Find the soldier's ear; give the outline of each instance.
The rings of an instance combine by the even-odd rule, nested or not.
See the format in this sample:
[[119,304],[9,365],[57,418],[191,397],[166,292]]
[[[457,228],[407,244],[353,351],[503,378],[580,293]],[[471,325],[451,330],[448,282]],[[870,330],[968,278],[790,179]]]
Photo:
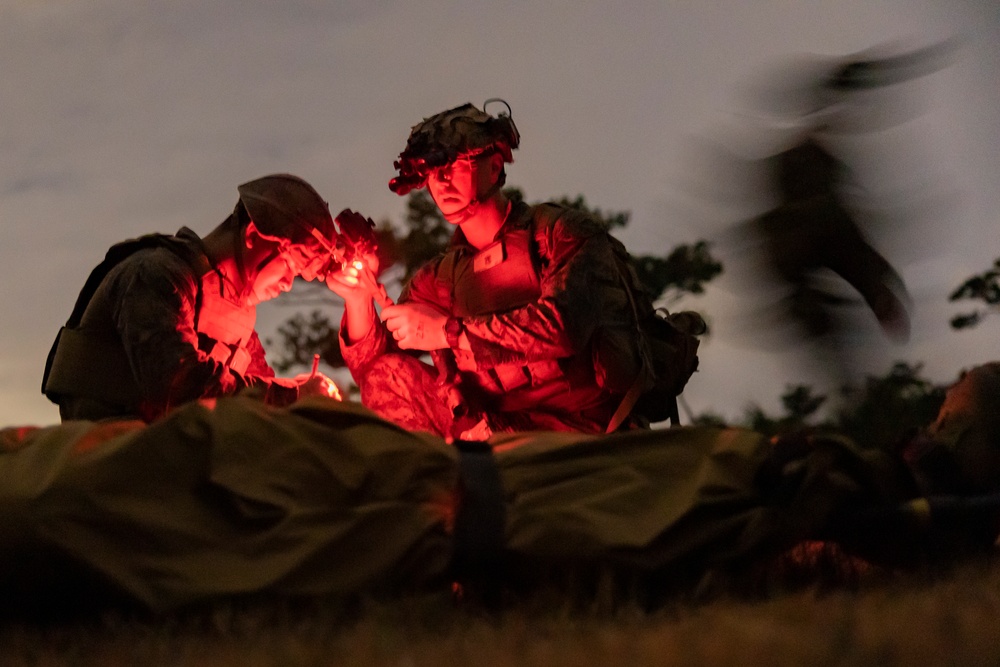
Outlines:
[[247,225],[244,232],[245,237],[244,241],[247,248],[253,248],[255,244],[261,240],[260,234],[254,222],[251,220]]
[[504,164],[503,155],[498,151],[493,151],[488,157],[488,163],[491,183],[496,181],[496,180],[504,170]]

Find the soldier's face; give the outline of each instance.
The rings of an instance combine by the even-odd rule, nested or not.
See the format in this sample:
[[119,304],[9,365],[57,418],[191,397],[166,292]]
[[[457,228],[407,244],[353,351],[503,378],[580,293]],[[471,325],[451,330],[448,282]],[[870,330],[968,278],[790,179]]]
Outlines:
[[434,170],[428,175],[427,186],[432,197],[446,219],[450,216],[461,211],[474,201],[479,191],[479,171],[476,160],[467,157],[463,157]]
[[248,301],[253,305],[272,299],[291,289],[298,272],[292,259],[287,252],[280,252],[277,256],[262,267],[254,280],[253,286]]

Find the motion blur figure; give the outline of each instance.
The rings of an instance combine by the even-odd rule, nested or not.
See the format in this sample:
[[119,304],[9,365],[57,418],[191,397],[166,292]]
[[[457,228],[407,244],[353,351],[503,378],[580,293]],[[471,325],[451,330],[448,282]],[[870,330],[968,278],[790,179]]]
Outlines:
[[884,257],[870,244],[838,194],[837,188],[845,168],[811,136],[807,135],[800,143],[772,158],[769,165],[780,202],[776,208],[747,223],[749,235],[758,237],[763,243],[764,261],[790,289],[783,304],[788,314],[799,323],[804,334],[810,338],[823,338],[835,333],[842,324],[835,308],[848,303],[846,299],[826,290],[815,278],[821,269],[829,269],[849,283],[862,297],[887,335],[898,340],[906,340],[910,327],[906,289],[900,276]]
[[[863,338],[866,325],[856,317],[861,301],[890,340],[903,343],[910,338],[911,300],[902,277],[865,233],[872,223],[848,197],[852,189],[870,195],[862,172],[850,170],[834,153],[836,148],[872,150],[881,138],[916,114],[902,97],[907,92],[899,85],[940,68],[952,45],[945,43],[882,59],[857,55],[836,61],[802,63],[771,79],[757,95],[755,110],[769,115],[773,125],[765,130],[785,138],[755,162],[726,154],[721,173],[748,177],[743,187],[752,188],[753,177],[770,199],[770,208],[738,225],[729,236],[736,240],[735,271],[749,272],[753,280],[738,281],[741,301],[765,299],[765,318],[753,322],[754,336],[778,340],[780,331],[790,329],[800,345],[814,345],[816,355],[839,386],[849,384],[855,374],[857,342]],[[894,246],[898,231],[888,241]],[[758,131],[755,140],[768,135]],[[750,288],[759,294],[741,293]],[[907,165],[896,164],[897,172]]]

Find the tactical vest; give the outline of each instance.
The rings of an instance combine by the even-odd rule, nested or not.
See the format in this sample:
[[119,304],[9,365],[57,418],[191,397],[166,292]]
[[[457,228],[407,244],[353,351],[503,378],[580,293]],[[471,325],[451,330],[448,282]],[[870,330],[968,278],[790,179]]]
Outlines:
[[200,277],[200,303],[195,318],[195,326],[199,339],[199,348],[220,363],[240,375],[245,375],[251,359],[247,346],[254,332],[256,313],[255,308],[239,304],[240,300],[226,296],[218,274],[213,270]]
[[65,395],[83,397],[132,411],[138,408],[142,396],[120,337],[113,332],[95,331],[81,328],[82,317],[101,283],[115,266],[140,250],[162,248],[169,250],[189,264],[195,276],[204,273],[196,282],[195,326],[199,341],[198,348],[240,375],[245,373],[251,358],[246,346],[254,330],[256,311],[223,296],[218,274],[210,267],[199,240],[193,232],[182,230],[176,237],[158,234],[152,234],[117,244],[108,251],[104,261],[92,271],[79,295],[70,318],[57,336],[48,355],[42,381],[42,391],[52,402],[59,403]]
[[[499,240],[479,251],[456,250],[448,253],[442,262],[439,275],[445,284],[451,284],[452,313],[457,317],[481,316],[515,309],[537,300],[541,293],[540,277],[533,225],[504,233]],[[485,372],[477,372],[485,390],[495,394],[503,394],[528,385],[536,386],[563,375],[557,360],[546,360],[524,364],[499,364]],[[464,350],[455,350],[456,366],[463,371],[477,371],[471,352]]]
[[[487,391],[501,396],[501,409],[513,411],[529,409],[554,398],[545,392],[557,391],[560,383],[551,380],[564,379],[566,384],[583,389],[589,384],[621,399],[608,412],[608,432],[616,430],[634,413],[638,420],[678,422],[676,397],[697,367],[698,334],[704,332],[704,322],[697,313],[686,311],[672,315],[655,311],[629,262],[629,254],[621,243],[609,235],[619,286],[626,300],[624,318],[598,328],[587,349],[576,360],[552,360],[525,364],[499,364],[487,371],[477,370],[471,352],[455,350],[456,364],[460,370],[475,372]],[[460,248],[451,250],[440,263],[437,278],[440,291],[450,286],[451,312],[458,317],[484,315],[518,308],[538,299],[541,293],[538,232],[557,221],[567,210],[557,205],[533,206],[520,228],[506,232],[498,242],[474,254]],[[530,383],[532,390],[509,393]],[[442,302],[449,295],[439,291]],[[539,392],[533,391],[537,385],[545,385]]]
[[453,314],[458,317],[479,316],[518,308],[538,299],[540,295],[540,283],[533,245],[534,241],[531,229],[520,229],[506,234],[499,240],[475,253],[454,254],[451,268],[453,291]]

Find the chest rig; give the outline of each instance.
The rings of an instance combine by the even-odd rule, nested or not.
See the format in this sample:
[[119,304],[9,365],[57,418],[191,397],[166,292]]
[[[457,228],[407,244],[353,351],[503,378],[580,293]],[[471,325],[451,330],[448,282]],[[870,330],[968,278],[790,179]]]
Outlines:
[[[457,317],[474,317],[500,313],[521,307],[537,300],[541,296],[540,263],[534,235],[534,229],[529,217],[525,224],[508,231],[492,244],[479,251],[468,248],[455,250],[446,257],[442,266],[442,276],[451,288],[452,314]],[[478,370],[471,351],[455,350],[456,365],[461,371],[475,372],[483,389],[492,394],[505,394],[528,385],[536,386],[562,375],[556,360],[522,363],[498,364],[487,370]]]
[[103,261],[93,269],[79,295],[66,325],[60,330],[48,354],[42,380],[42,392],[58,404],[64,395],[80,397],[135,410],[143,393],[138,385],[120,337],[109,325],[83,326],[84,315],[99,287],[114,267],[135,253],[144,250],[163,248],[175,254],[188,265],[195,277],[195,325],[199,349],[242,375],[248,367],[251,358],[246,346],[252,335],[255,322],[255,308],[237,306],[234,300],[223,296],[219,276],[210,266],[201,241],[193,231],[183,228],[174,236],[151,234],[119,243],[109,249]]
[[201,287],[195,322],[195,328],[198,335],[199,349],[238,374],[245,375],[251,359],[247,346],[254,332],[256,313],[255,307],[242,304],[237,296],[227,293],[227,286],[221,281],[218,273],[212,269],[200,277]]
[[519,229],[508,233],[489,246],[477,252],[463,250],[454,257],[452,271],[452,286],[453,314],[458,317],[480,316],[514,309],[538,299],[540,295],[540,282],[531,229]]

